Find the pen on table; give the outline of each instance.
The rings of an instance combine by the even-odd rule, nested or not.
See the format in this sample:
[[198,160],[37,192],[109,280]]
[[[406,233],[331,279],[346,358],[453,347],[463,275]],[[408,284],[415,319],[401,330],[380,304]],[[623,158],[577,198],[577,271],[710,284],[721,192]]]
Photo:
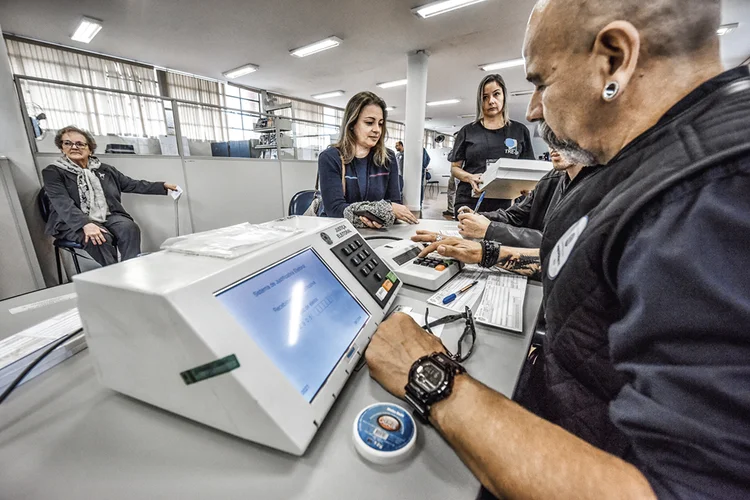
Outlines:
[[457,298],[458,294],[464,293],[478,283],[478,280],[476,280],[462,288],[456,292],[451,294],[447,296],[443,299],[443,304],[447,304],[451,302]]
[[482,192],[475,207],[474,212],[477,213],[480,206],[485,196],[486,192],[487,191],[483,192]]

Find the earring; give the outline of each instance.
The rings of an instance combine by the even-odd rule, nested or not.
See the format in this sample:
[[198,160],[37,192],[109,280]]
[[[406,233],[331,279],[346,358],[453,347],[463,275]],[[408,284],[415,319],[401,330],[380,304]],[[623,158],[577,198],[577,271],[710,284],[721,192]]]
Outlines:
[[619,92],[620,88],[619,83],[613,81],[608,83],[605,87],[603,91],[602,96],[605,101],[610,102],[616,98]]

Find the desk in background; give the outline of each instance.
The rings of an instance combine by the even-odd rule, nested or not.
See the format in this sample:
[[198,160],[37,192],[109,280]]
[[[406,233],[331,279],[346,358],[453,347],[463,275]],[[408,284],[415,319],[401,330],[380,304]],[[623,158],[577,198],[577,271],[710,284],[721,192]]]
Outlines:
[[[87,350],[22,386],[0,408],[0,498],[57,499],[103,498],[114,499],[156,498],[189,500],[210,498],[315,499],[355,498],[359,500],[394,498],[476,499],[479,483],[434,429],[420,425],[415,455],[398,465],[385,467],[363,462],[352,445],[351,426],[360,409],[376,401],[397,401],[369,377],[366,367],[352,376],[304,457],[296,457],[245,441],[103,388],[97,380]],[[522,336],[476,325],[478,336],[474,355],[465,365],[472,376],[506,395],[511,395],[527,351],[542,295],[541,286],[531,283],[527,288]],[[365,236],[382,235],[409,237],[417,229],[455,229],[456,222],[424,221],[418,226],[397,225],[387,231],[361,231]],[[12,299],[14,307],[72,293],[70,284]],[[422,312],[430,292],[404,286],[397,302]],[[33,324],[74,306],[69,300],[34,310]],[[441,337],[452,349],[464,326],[454,323],[446,326]],[[29,326],[20,321],[6,334],[4,314],[2,337]],[[3,314],[7,313],[7,301],[2,301]],[[439,316],[437,308],[431,308],[431,315]]]

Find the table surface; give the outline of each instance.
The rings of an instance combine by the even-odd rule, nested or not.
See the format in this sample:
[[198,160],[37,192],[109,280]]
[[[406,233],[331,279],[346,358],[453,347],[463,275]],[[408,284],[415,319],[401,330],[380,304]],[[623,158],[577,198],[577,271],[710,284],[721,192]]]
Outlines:
[[[366,367],[353,375],[304,456],[297,457],[240,439],[101,387],[96,377],[86,350],[18,388],[0,409],[0,499],[69,499],[92,498],[123,499],[159,498],[168,499],[242,498],[283,499],[378,499],[389,498],[476,499],[479,483],[435,430],[419,424],[415,454],[399,465],[376,466],[361,459],[352,445],[352,424],[360,409],[376,401],[398,402],[369,377]],[[523,336],[477,325],[476,351],[465,366],[472,376],[510,397],[528,348],[542,295],[540,286],[532,282],[527,288]],[[0,302],[0,339],[72,307],[70,300],[11,315],[8,309],[72,293],[71,285],[65,285]],[[366,236],[381,234],[408,238],[417,229],[455,229],[455,221],[423,221],[417,226],[397,225],[387,231],[361,231]],[[396,302],[424,312],[425,300],[433,293],[405,286]],[[442,336],[448,348],[453,348],[463,325],[447,325]],[[431,315],[440,316],[438,308],[431,308]],[[374,248],[382,243],[374,240],[369,241]]]

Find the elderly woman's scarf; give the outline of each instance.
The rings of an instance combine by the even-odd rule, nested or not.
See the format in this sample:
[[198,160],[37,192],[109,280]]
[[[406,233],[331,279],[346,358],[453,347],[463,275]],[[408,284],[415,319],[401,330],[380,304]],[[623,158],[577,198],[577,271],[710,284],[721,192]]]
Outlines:
[[107,202],[101,184],[100,180],[97,176],[95,170],[101,166],[101,162],[94,156],[89,157],[88,168],[82,168],[64,155],[54,162],[54,165],[73,173],[76,174],[80,203],[80,209],[89,216],[89,220],[104,223],[109,212]]

